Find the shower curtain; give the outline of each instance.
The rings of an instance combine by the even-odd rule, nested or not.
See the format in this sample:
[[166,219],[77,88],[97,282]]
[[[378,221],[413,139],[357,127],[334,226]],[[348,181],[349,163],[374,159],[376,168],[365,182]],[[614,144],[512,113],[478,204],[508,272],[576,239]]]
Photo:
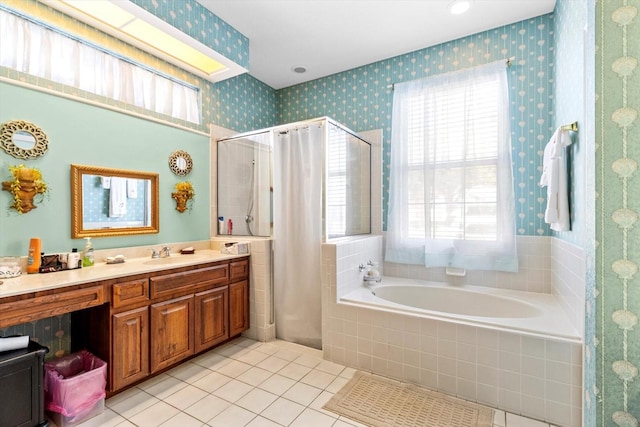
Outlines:
[[277,133],[274,146],[274,238],[275,250],[274,275],[276,336],[281,339],[320,349],[321,345],[321,284],[322,204],[322,185],[324,125],[312,124],[305,127]]

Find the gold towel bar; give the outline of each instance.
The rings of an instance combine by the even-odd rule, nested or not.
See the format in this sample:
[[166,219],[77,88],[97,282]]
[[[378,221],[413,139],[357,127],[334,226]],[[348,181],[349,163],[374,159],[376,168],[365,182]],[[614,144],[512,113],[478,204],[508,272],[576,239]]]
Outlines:
[[570,124],[565,125],[561,127],[561,130],[567,130],[575,132],[578,132],[578,123],[577,121]]

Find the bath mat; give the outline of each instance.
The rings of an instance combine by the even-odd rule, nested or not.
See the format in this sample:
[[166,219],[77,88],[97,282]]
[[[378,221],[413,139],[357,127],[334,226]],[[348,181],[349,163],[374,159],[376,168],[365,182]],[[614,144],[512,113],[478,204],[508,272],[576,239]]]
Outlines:
[[494,410],[483,406],[422,388],[358,371],[348,383],[325,404],[323,408],[367,425],[378,427],[398,426],[411,427],[492,427]]

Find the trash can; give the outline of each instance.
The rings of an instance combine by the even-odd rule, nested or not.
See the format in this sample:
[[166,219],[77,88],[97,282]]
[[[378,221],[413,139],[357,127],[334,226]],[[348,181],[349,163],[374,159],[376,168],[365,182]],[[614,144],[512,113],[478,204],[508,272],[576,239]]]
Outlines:
[[45,370],[45,407],[50,418],[60,427],[73,426],[101,413],[104,409],[106,381],[106,363],[88,351],[84,350],[76,353],[46,362],[44,366]]
[[43,370],[44,355],[48,352],[48,348],[40,345],[33,341],[29,341],[27,348],[0,352],[0,426],[17,426],[21,427],[48,426],[49,424],[44,415]]

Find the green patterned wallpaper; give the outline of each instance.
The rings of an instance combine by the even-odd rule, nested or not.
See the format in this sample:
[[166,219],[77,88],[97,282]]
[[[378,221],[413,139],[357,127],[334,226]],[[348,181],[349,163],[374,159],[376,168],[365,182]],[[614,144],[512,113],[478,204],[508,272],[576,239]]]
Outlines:
[[640,379],[637,372],[640,367],[640,328],[637,321],[640,311],[640,228],[638,222],[640,211],[640,123],[637,116],[640,105],[640,31],[639,0],[602,0],[596,3],[596,157],[596,236],[597,240],[596,259],[596,377],[595,402],[587,403],[597,405],[597,426],[638,427],[640,420]]

